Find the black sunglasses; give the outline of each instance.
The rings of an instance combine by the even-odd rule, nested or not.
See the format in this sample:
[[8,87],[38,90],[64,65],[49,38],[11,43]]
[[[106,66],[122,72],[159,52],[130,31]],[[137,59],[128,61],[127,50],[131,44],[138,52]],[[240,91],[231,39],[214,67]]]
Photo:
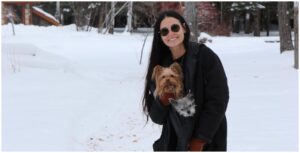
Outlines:
[[[167,36],[169,32],[169,29],[165,27],[163,28],[158,32],[162,35],[160,36]],[[174,32],[178,32],[180,30],[180,26],[178,24],[175,24],[171,25],[171,31]]]

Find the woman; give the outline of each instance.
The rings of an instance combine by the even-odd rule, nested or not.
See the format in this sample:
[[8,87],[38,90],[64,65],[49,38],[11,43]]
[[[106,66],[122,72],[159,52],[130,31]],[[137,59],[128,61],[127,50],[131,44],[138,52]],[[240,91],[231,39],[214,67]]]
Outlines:
[[[146,77],[143,101],[143,109],[147,116],[147,122],[149,115],[153,122],[163,126],[161,137],[153,144],[154,151],[226,151],[227,133],[227,127],[225,113],[229,97],[229,93],[227,83],[227,79],[222,65],[217,55],[204,45],[195,43],[189,42],[190,30],[183,17],[174,11],[167,11],[160,14],[156,22],[154,29],[154,35],[151,53]],[[178,62],[182,67],[184,75],[184,81],[183,79],[185,94],[191,92],[194,96],[196,107],[196,113],[191,117],[183,117],[178,114],[170,104],[168,99],[173,97],[171,93],[160,98],[154,96],[153,93],[155,89],[155,82],[151,81],[151,76],[153,69],[156,65],[161,65],[167,67],[174,62]]]

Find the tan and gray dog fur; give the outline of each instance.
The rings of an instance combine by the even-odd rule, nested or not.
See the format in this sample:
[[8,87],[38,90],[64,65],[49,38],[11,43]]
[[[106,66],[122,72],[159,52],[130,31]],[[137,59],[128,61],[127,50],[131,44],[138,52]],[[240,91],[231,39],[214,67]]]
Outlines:
[[174,98],[174,99],[178,99],[183,97],[183,74],[181,66],[177,63],[173,63],[170,67],[163,67],[159,65],[155,66],[153,70],[152,76],[152,80],[155,80],[156,86],[156,88],[154,94],[156,96],[162,97],[165,93],[173,93],[175,97]]
[[161,98],[165,93],[169,93],[174,94],[174,98],[170,98],[169,101],[176,111],[181,115],[185,117],[189,117],[194,115],[196,111],[195,107],[196,107],[192,93],[189,93],[185,96],[183,96],[183,74],[181,66],[177,63],[175,62],[169,67],[163,67],[159,65],[155,66],[153,70],[152,76],[152,80],[154,80],[156,85],[156,90],[155,88],[154,94],[155,98],[157,96]]

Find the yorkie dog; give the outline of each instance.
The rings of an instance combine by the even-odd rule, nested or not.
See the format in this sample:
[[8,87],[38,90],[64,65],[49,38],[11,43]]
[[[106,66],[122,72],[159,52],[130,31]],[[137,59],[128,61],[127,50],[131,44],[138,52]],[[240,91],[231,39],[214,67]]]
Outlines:
[[152,80],[155,80],[156,86],[156,88],[154,94],[155,96],[162,97],[164,94],[169,93],[173,93],[175,99],[181,98],[183,95],[183,85],[182,81],[183,79],[183,75],[181,66],[177,63],[173,63],[170,67],[163,67],[159,65],[155,66],[153,70],[152,76]]
[[158,96],[160,98],[164,96],[166,94],[170,94],[174,95],[174,97],[168,99],[171,104],[179,114],[185,117],[193,116],[195,112],[195,108],[196,106],[192,95],[190,92],[188,95],[184,96],[183,91],[183,74],[181,66],[177,63],[176,62],[168,67],[163,67],[159,65],[156,65],[153,70],[152,76],[152,80],[155,80],[156,88],[154,92],[154,97]]

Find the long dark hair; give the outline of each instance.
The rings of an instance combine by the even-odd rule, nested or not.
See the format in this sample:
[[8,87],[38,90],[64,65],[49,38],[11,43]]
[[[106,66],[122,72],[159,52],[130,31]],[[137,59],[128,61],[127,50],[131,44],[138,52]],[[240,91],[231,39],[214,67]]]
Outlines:
[[145,80],[145,87],[142,101],[143,105],[143,111],[147,117],[147,122],[149,117],[148,111],[149,113],[150,106],[152,101],[149,100],[149,96],[153,96],[149,94],[151,78],[152,73],[154,66],[161,64],[163,59],[167,58],[167,57],[171,56],[171,52],[168,46],[166,46],[163,42],[159,33],[160,29],[160,25],[163,19],[167,17],[172,17],[178,19],[181,24],[181,26],[185,28],[184,40],[183,43],[186,50],[188,47],[189,40],[190,36],[190,30],[187,23],[186,22],[182,16],[178,13],[174,11],[169,10],[161,13],[159,15],[154,26],[154,32],[152,45],[152,49],[150,55],[149,61],[148,68]]

